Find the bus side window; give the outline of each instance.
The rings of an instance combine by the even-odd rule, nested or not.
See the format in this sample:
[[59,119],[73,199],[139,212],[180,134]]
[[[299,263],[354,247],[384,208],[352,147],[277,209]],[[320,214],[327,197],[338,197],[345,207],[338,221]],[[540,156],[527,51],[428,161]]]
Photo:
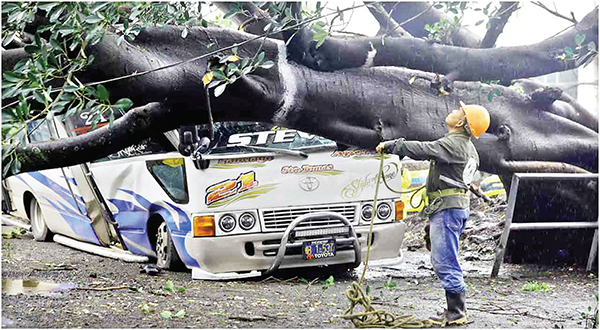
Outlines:
[[146,166],[148,170],[161,187],[174,202],[182,204],[185,204],[189,202],[185,166],[183,158],[171,158],[169,159],[146,161]]

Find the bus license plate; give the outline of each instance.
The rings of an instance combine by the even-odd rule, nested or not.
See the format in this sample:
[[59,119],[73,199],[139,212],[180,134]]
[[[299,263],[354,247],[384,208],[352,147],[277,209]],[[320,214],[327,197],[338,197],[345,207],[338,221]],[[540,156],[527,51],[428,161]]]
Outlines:
[[336,256],[336,245],[334,239],[329,239],[327,240],[323,240],[304,242],[302,246],[302,254],[304,259],[308,260],[332,257]]

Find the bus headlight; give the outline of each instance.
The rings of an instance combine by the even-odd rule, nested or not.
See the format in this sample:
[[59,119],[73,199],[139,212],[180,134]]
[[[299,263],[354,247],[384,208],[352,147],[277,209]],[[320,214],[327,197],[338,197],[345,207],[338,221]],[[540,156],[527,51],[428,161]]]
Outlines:
[[391,215],[392,211],[391,206],[387,203],[381,203],[377,208],[377,213],[378,217],[382,220],[386,220]]
[[361,212],[361,216],[363,220],[370,221],[372,217],[373,213],[373,206],[370,204],[366,204],[362,207]]
[[234,217],[230,214],[225,214],[220,218],[219,222],[219,226],[224,232],[228,232],[232,231],[235,227],[236,225],[236,221]]
[[240,216],[239,221],[240,227],[245,230],[249,230],[253,228],[256,222],[256,220],[255,216],[251,213],[246,212]]

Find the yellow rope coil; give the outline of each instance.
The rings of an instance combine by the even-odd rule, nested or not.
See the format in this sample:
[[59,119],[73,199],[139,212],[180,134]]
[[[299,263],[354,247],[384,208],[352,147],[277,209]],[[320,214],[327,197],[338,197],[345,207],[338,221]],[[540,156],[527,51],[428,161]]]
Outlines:
[[[350,306],[340,318],[351,320],[357,328],[428,328],[432,326],[432,322],[426,319],[424,320],[417,319],[414,315],[395,315],[382,310],[377,310],[371,306],[371,299],[362,291],[362,284],[368,265],[369,260],[373,226],[373,222],[376,212],[373,212],[370,225],[370,231],[368,237],[367,255],[363,272],[359,282],[353,282],[351,288],[346,289],[346,295],[350,301]],[[383,175],[383,169],[384,157],[381,153],[379,173],[377,180],[373,205],[374,211],[376,208],[378,191],[380,180]],[[365,311],[354,313],[354,308],[359,305],[362,305]],[[384,177],[384,182],[388,188],[387,184]]]
[[[351,320],[357,328],[429,328],[433,325],[429,319],[421,320],[412,315],[395,315],[382,310],[377,310],[372,307],[370,299],[363,291],[361,285],[354,281],[351,288],[346,289],[346,295],[350,301],[350,306],[340,318]],[[365,311],[354,313],[354,308],[358,305],[362,305]]]

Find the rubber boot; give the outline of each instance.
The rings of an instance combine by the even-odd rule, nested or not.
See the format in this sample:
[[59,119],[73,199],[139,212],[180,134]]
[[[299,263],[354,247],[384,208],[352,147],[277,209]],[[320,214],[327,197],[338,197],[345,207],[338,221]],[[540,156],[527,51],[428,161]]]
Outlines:
[[435,317],[430,317],[429,320],[433,325],[437,325],[443,327],[447,325],[461,325],[467,323],[467,315],[465,305],[465,292],[455,293],[446,292],[447,308],[441,316]]

